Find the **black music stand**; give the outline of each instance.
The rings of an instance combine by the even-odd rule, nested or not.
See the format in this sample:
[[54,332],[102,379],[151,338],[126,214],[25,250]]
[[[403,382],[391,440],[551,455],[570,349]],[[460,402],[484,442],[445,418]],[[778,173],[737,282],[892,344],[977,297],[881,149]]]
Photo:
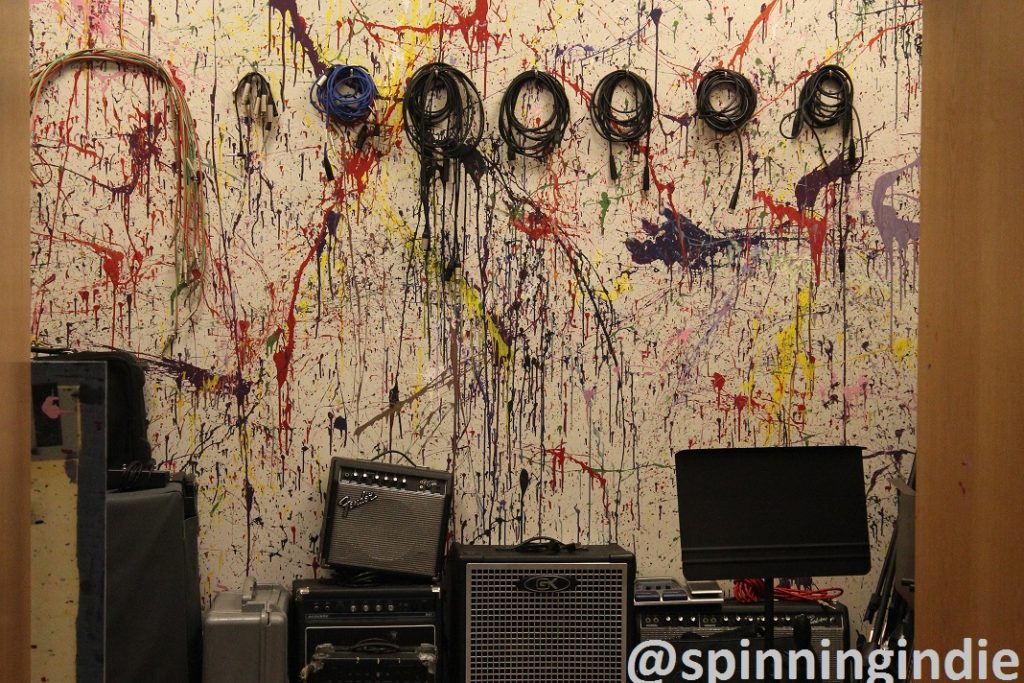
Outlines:
[[864,575],[871,569],[861,448],[851,446],[805,447],[782,447],[684,450],[675,454],[683,567],[687,579],[701,580],[738,579],[765,577],[765,647],[773,647],[774,577]]

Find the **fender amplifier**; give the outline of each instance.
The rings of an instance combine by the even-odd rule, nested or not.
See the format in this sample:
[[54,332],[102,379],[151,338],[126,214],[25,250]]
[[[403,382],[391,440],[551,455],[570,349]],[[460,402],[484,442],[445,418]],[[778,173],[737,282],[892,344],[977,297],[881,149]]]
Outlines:
[[[740,603],[730,600],[720,604],[664,605],[637,605],[636,610],[639,641],[661,640],[672,644],[678,652],[695,650],[706,653],[711,650],[730,650],[737,656],[745,649],[751,653],[750,661],[755,662],[754,652],[764,648],[764,605],[760,603]],[[794,638],[794,625],[804,619],[810,627],[810,647],[818,664],[822,661],[822,640],[828,640],[829,666],[835,667],[836,653],[849,648],[849,628],[847,608],[839,603],[797,602],[778,601],[773,607],[775,624],[773,648],[783,653],[783,669],[787,668],[787,651],[800,649]],[[784,670],[782,678],[834,682],[847,680],[847,676],[835,676],[834,670],[827,675],[798,675]],[[685,669],[680,661],[677,667],[666,679],[678,679]]]
[[621,683],[626,681],[626,663],[631,632],[635,557],[617,545],[593,546],[567,546],[553,541],[542,544],[529,542],[515,546],[480,546],[455,544],[450,552],[445,577],[447,589],[446,607],[450,610],[446,625],[451,648],[447,666],[448,680],[460,683],[523,683],[530,680],[547,683]]
[[367,461],[332,458],[320,546],[320,562],[331,567],[375,570],[431,578],[438,575],[447,531],[452,497],[452,476],[446,472]]
[[291,622],[290,655],[293,680],[301,680],[301,671],[308,670],[309,680],[324,683],[337,680],[347,683],[433,683],[442,679],[437,674],[439,638],[440,589],[430,584],[413,584],[361,585],[332,581],[303,579],[293,582],[293,601]]

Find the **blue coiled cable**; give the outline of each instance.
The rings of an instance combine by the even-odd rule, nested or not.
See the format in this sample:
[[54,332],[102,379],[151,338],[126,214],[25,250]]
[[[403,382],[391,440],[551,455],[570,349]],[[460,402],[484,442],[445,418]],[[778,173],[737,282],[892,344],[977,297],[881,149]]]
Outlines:
[[[316,110],[327,117],[328,122],[333,121],[346,126],[353,126],[367,121],[373,113],[377,90],[372,77],[367,70],[359,66],[333,65],[315,82],[310,91],[310,102]],[[324,144],[322,161],[328,181],[334,181],[334,173],[328,157],[328,145]],[[368,136],[376,130],[376,126],[363,125],[355,146],[361,149]]]
[[373,79],[367,70],[360,66],[334,65],[312,86],[310,93],[310,102],[319,112],[344,125],[354,125],[366,121],[372,113],[377,92]]

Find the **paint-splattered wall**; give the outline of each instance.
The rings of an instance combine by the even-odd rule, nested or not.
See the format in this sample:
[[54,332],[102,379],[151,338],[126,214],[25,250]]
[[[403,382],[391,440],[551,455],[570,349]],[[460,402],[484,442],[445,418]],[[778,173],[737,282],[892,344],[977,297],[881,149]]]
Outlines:
[[[113,69],[67,70],[45,91],[34,118],[33,335],[41,342],[82,347],[126,346],[150,361],[149,411],[156,458],[200,477],[205,591],[236,587],[245,574],[284,580],[314,573],[324,469],[332,455],[367,456],[396,447],[418,462],[452,470],[457,484],[453,536],[461,541],[508,542],[538,533],[587,542],[616,541],[637,551],[643,572],[678,574],[680,569],[672,452],[689,447],[843,442],[864,446],[876,566],[887,541],[893,512],[890,476],[907,472],[915,445],[921,7],[916,3],[852,0],[531,1],[229,0],[33,0],[32,64],[81,47],[116,47],[149,53],[169,67],[196,118],[204,163],[211,259],[202,292],[172,311],[176,186],[173,117],[157,80]],[[453,200],[454,180],[433,190],[433,247],[428,250],[418,192],[420,165],[402,130],[400,97],[413,70],[436,59],[465,69],[482,93],[489,123],[475,167],[462,172],[459,199]],[[565,142],[547,163],[508,161],[495,126],[502,89],[517,73],[534,66],[556,73],[571,97],[571,119]],[[806,75],[829,60],[850,69],[868,152],[860,170],[845,175],[839,131],[821,134],[828,170],[812,135],[787,142],[778,129]],[[587,95],[605,73],[626,66],[647,78],[656,91],[657,113],[650,144],[651,190],[642,192],[642,156],[618,149],[619,181],[609,178],[608,149],[587,118]],[[329,131],[308,100],[309,87],[336,61],[366,66],[379,86],[380,134],[358,149],[353,131]],[[741,161],[735,137],[719,138],[692,116],[699,76],[720,64],[746,73],[760,95],[756,115],[744,133],[743,184],[736,210],[728,207]],[[266,75],[283,107],[277,132],[266,136],[238,124],[231,90],[254,67]],[[858,610],[874,580],[841,580]],[[326,141],[337,178],[328,182],[321,159]]]

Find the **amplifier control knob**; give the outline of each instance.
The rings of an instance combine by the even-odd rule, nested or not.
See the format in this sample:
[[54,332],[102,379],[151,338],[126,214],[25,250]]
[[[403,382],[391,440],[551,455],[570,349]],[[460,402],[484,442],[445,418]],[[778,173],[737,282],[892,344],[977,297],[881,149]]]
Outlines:
[[403,486],[407,484],[407,480],[406,478],[402,478],[401,483]]
[[377,612],[381,612],[383,608],[383,606],[382,605],[378,603],[375,607],[375,608]]
[[395,608],[394,605],[389,603],[387,607],[387,609],[389,612],[393,612]]
[[355,613],[357,610],[357,608],[355,604],[352,604],[350,608],[351,613]]
[[363,607],[363,611],[365,612],[369,612],[369,606],[368,604],[364,604]]

